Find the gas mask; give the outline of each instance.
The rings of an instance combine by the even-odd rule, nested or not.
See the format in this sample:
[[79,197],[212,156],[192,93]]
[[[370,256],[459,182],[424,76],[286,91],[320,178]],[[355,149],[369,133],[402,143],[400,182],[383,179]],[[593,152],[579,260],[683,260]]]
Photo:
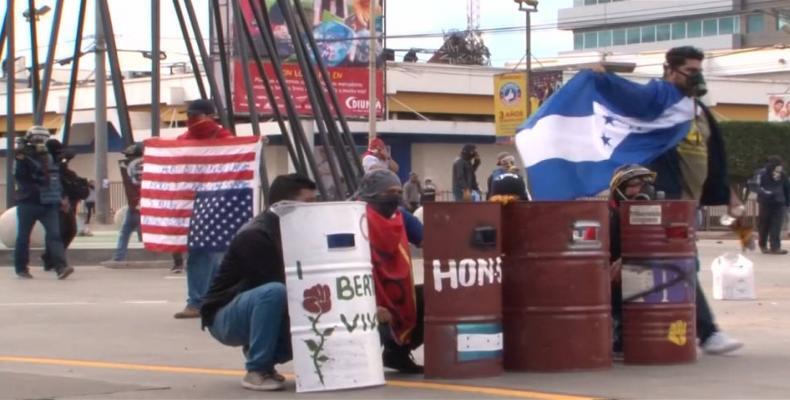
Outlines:
[[389,194],[385,195],[378,195],[373,198],[369,201],[372,208],[384,217],[386,218],[390,218],[394,215],[398,208],[401,204],[402,199],[400,195],[394,194]]
[[[626,186],[630,186],[631,181],[627,182],[621,186],[616,189],[616,193],[619,200],[644,201],[648,201],[657,199],[657,193],[654,184],[651,182],[642,180],[641,187],[638,193],[631,195],[627,195],[627,190]],[[642,179],[640,178],[634,178],[637,179]]]
[[701,72],[697,72],[690,74],[688,74],[676,69],[675,71],[684,76],[686,79],[684,90],[686,94],[692,97],[697,97],[697,98],[705,96],[708,92],[706,82],[704,76]]

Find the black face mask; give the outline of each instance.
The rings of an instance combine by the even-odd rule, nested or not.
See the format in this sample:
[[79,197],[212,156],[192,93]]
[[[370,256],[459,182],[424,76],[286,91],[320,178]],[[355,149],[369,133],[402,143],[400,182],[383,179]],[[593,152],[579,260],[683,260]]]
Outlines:
[[675,70],[679,73],[685,77],[686,79],[685,87],[683,88],[686,94],[693,97],[702,97],[708,92],[704,75],[700,72],[696,72],[691,74],[687,74],[679,70]]
[[377,196],[370,201],[371,207],[375,210],[381,215],[386,218],[391,218],[397,210],[401,203],[401,196],[397,195],[381,195]]

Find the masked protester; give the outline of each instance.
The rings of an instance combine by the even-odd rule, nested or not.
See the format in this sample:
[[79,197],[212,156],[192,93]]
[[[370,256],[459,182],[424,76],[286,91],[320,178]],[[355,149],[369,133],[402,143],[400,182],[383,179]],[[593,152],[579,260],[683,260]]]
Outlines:
[[[787,207],[790,206],[790,184],[781,159],[777,156],[771,156],[766,164],[759,178],[759,187],[757,191],[759,206],[759,246],[762,253],[783,255],[789,252],[781,248],[781,231]],[[768,246],[770,241],[770,250]]]
[[[664,74],[663,79],[671,83],[680,91],[687,96],[696,98],[695,102],[696,112],[687,136],[674,148],[660,156],[647,167],[657,173],[655,184],[656,189],[665,193],[667,199],[684,199],[698,201],[700,206],[710,206],[727,205],[731,216],[738,217],[743,214],[744,208],[738,196],[733,193],[729,186],[726,155],[723,135],[712,113],[699,99],[708,92],[702,72],[703,52],[693,47],[685,46],[671,49],[665,54]],[[721,332],[716,324],[711,310],[697,279],[696,298],[697,320],[697,334],[702,350],[709,354],[722,354],[731,352],[742,347],[742,343]]]
[[413,283],[409,238],[406,228],[405,215],[399,208],[402,201],[402,191],[399,178],[392,171],[379,169],[366,174],[360,182],[360,188],[354,197],[367,203],[367,217],[377,305],[380,335],[384,346],[383,359],[384,366],[405,373],[423,373],[423,367],[414,363],[411,352],[423,343],[423,295],[422,286],[415,287]]
[[499,202],[503,204],[507,204],[514,201],[519,201],[528,200],[526,189],[526,185],[524,181],[518,174],[510,172],[505,172],[492,179],[489,194],[489,201],[495,202]]
[[493,181],[498,177],[503,174],[508,173],[517,173],[515,157],[509,153],[505,152],[502,152],[497,155],[497,162],[496,167],[489,176],[487,182],[488,191],[487,194],[487,198],[491,199],[490,198],[493,194]]
[[[279,219],[270,207],[240,229],[237,235],[233,238],[200,308],[203,329],[207,328],[212,336],[222,344],[236,347],[241,346],[246,360],[245,368],[247,372],[241,383],[244,388],[252,390],[278,390],[283,388],[285,378],[276,372],[274,366],[292,359],[290,325],[287,310],[287,298]],[[297,174],[279,176],[272,182],[269,193],[269,201],[273,206],[282,201],[312,202],[316,200],[316,184],[309,179]]]
[[60,166],[57,160],[47,148],[46,143],[50,137],[49,130],[40,126],[32,126],[21,139],[15,152],[14,176],[16,181],[15,199],[17,203],[17,236],[14,251],[14,263],[16,275],[21,279],[33,279],[28,267],[29,259],[30,235],[36,221],[42,222],[45,232],[45,245],[49,260],[59,279],[65,279],[75,270],[66,263],[60,225],[59,210],[68,204],[64,197],[60,173]]
[[620,270],[622,265],[620,231],[620,218],[619,209],[622,201],[642,200],[647,201],[656,199],[656,192],[654,184],[656,177],[656,173],[640,165],[630,164],[622,166],[615,170],[610,185],[609,199],[610,219],[610,251],[612,290],[611,298],[613,325],[613,353],[620,356],[623,350],[622,335],[622,289],[620,277]]
[[[200,317],[199,310],[202,299],[208,288],[212,278],[222,259],[224,252],[202,250],[188,250],[187,254],[186,269],[188,294],[187,303],[183,310],[174,314],[174,318],[179,319]],[[232,133],[213,120],[215,112],[213,103],[204,99],[191,102],[187,108],[188,124],[188,130],[177,138],[181,140],[207,140],[233,137]]]
[[480,158],[475,146],[471,144],[466,144],[463,147],[459,156],[455,161],[452,168],[452,188],[455,201],[480,201],[480,190],[477,181],[476,172],[481,163]]
[[397,173],[399,169],[398,165],[391,157],[384,142],[381,138],[375,138],[370,141],[368,149],[363,155],[362,160],[363,170],[367,173],[375,169],[387,169]]

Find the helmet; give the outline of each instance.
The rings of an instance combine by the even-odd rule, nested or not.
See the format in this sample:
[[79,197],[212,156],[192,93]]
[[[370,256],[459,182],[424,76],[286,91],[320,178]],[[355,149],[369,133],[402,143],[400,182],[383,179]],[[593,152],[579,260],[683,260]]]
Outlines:
[[[623,200],[628,199],[624,192],[625,186],[627,183],[635,179],[640,179],[644,182],[650,185],[650,191],[654,190],[652,186],[657,174],[646,167],[636,164],[629,164],[618,167],[614,172],[610,184],[610,192],[611,196],[619,200]],[[651,199],[655,197],[646,192],[644,197],[648,197]]]
[[137,157],[142,157],[143,155],[144,147],[143,143],[136,143],[134,144],[129,146],[125,148],[122,152],[125,156],[132,158]]
[[50,137],[50,131],[44,127],[39,125],[32,125],[26,132],[25,136],[25,140],[30,143],[37,143],[42,144],[46,142]]

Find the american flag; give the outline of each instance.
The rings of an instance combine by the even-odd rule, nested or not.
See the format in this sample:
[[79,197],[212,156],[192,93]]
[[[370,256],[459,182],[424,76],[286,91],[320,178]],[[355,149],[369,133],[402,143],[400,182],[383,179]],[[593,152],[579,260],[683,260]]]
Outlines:
[[260,202],[258,191],[261,142],[258,137],[235,137],[215,140],[190,140],[150,139],[145,141],[145,147],[141,199],[141,221],[144,245],[147,250],[162,252],[184,252],[190,249],[225,250],[238,228],[251,219]]

